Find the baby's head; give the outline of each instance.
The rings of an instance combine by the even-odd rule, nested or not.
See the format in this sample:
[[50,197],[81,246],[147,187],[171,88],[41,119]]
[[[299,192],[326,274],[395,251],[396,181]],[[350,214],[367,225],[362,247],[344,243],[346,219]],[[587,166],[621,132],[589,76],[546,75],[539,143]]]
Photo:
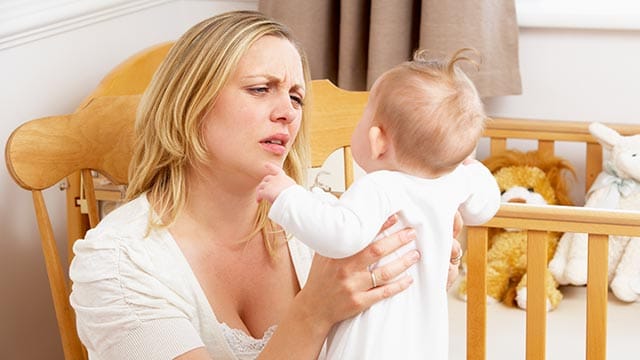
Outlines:
[[[354,134],[353,141],[353,153],[360,166],[369,171],[387,168],[391,165],[398,170],[424,174],[434,177],[450,172],[473,152],[482,133],[486,117],[482,102],[472,81],[455,65],[462,61],[474,62],[463,54],[471,49],[463,49],[456,52],[449,61],[426,60],[424,52],[416,52],[413,60],[399,65],[384,73],[373,85],[365,112]],[[382,159],[382,165],[375,162]]]

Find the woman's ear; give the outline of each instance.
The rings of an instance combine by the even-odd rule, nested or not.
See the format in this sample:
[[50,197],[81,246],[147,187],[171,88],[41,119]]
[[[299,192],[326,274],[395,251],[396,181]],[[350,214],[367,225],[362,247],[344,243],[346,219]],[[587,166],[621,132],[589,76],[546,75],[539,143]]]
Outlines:
[[387,152],[389,146],[387,136],[379,126],[372,126],[369,130],[369,139],[371,158],[374,160],[379,158]]

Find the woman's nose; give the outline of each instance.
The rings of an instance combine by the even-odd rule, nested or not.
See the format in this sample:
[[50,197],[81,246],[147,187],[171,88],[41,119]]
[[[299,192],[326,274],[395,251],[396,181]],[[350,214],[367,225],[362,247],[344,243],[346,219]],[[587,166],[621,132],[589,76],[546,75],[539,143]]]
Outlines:
[[287,124],[293,121],[297,115],[297,111],[294,107],[293,101],[287,93],[286,99],[283,97],[279,98],[277,105],[273,109],[271,119],[273,121],[277,121],[282,122]]

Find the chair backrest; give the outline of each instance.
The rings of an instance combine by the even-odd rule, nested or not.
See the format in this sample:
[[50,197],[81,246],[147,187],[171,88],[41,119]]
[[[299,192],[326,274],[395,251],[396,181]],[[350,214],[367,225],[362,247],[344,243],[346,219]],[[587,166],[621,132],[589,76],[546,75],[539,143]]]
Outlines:
[[312,85],[312,98],[310,117],[311,135],[310,139],[311,147],[311,164],[313,168],[321,167],[327,158],[336,150],[341,150],[343,154],[343,172],[345,189],[354,181],[354,172],[350,146],[351,136],[359,119],[362,114],[368,98],[368,91],[349,91],[338,88],[328,80],[313,80]]
[[[84,109],[71,115],[48,117],[27,122],[16,129],[8,139],[5,151],[8,170],[15,181],[23,188],[31,191],[44,254],[45,261],[64,352],[67,359],[78,359],[85,358],[84,351],[76,335],[75,322],[68,300],[69,290],[67,285],[66,266],[61,263],[48,212],[41,191],[53,186],[66,177],[77,172],[82,172],[83,178],[92,179],[91,170],[96,170],[102,173],[115,183],[125,183],[127,176],[127,168],[130,157],[133,140],[132,125],[133,113],[128,116],[114,117],[110,110],[114,106],[135,110],[139,96],[103,97],[92,100]],[[93,205],[90,214],[92,225],[97,223],[97,208],[94,201],[88,201]],[[93,186],[92,181],[84,181],[84,191],[92,200]]]

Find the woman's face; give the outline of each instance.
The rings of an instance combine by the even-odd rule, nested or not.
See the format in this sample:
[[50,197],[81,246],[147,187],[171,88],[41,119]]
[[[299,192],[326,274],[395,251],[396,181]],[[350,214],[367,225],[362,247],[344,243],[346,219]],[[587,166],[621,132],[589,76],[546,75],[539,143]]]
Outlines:
[[273,36],[264,36],[253,44],[240,60],[236,69],[220,92],[214,105],[204,118],[204,137],[207,149],[212,160],[208,166],[211,171],[228,176],[248,176],[258,181],[266,174],[265,163],[270,162],[281,166],[291,147],[300,127],[302,115],[302,104],[305,94],[305,84],[301,59],[297,50],[289,40]]

